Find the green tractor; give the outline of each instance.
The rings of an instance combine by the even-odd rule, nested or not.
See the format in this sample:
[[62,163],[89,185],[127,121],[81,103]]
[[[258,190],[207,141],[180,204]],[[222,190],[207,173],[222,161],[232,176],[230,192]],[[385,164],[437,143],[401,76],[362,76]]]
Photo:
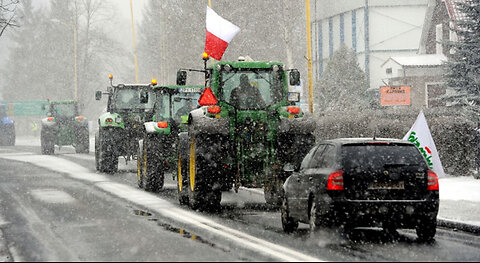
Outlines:
[[[295,103],[299,101],[299,93],[288,92],[287,72],[289,72],[290,85],[300,85],[300,72],[294,69],[287,70],[282,63],[276,62],[237,61],[227,62],[219,61],[208,66],[204,60],[206,87],[199,100],[200,108],[190,112],[188,120],[188,131],[180,134],[177,178],[180,202],[187,204],[193,209],[220,209],[221,191],[233,188],[237,191],[240,186],[251,188],[259,188],[263,187],[266,203],[274,207],[279,207],[283,191],[283,183],[295,167],[299,167],[303,158],[315,140],[314,136],[315,124],[311,114],[303,112]],[[187,70],[178,70],[177,75],[177,84],[182,85],[186,84]],[[188,71],[202,71],[192,69]]]
[[137,166],[138,186],[152,192],[157,192],[163,188],[165,172],[170,172],[175,170],[177,162],[176,146],[179,133],[186,131],[189,112],[198,106],[198,99],[205,86],[155,86],[153,89],[156,101],[154,105],[153,118],[144,124],[146,132],[142,140],[139,141],[137,160]]
[[99,116],[98,121],[98,130],[95,135],[95,155],[96,171],[107,173],[115,173],[118,169],[118,157],[123,156],[127,162],[136,158],[138,147],[138,141],[144,137],[145,131],[143,123],[147,120],[152,119],[153,113],[153,107],[155,100],[155,95],[152,88],[157,84],[155,78],[151,84],[124,84],[112,85],[113,77],[114,76],[110,75],[110,87],[107,88],[107,92],[97,91],[95,95],[96,100],[100,100],[103,94],[108,95],[108,99],[106,112]]
[[48,106],[47,117],[42,119],[41,130],[41,148],[42,154],[49,155],[54,154],[55,145],[61,147],[67,145],[73,145],[77,153],[89,153],[89,138],[88,119],[80,115],[79,104],[77,101],[71,100],[66,100],[64,101],[49,101],[48,105],[44,105],[44,110]]

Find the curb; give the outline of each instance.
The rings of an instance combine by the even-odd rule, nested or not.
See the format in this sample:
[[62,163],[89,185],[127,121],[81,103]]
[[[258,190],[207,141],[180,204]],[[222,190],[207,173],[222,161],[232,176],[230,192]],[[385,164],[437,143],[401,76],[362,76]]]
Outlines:
[[461,222],[438,218],[437,221],[437,226],[455,229],[467,232],[474,234],[480,234],[480,226],[465,223]]

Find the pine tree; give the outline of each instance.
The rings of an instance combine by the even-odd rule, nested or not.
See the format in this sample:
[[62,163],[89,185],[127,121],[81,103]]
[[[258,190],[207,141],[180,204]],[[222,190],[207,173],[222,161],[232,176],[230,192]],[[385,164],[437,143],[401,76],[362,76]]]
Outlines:
[[480,0],[467,0],[464,2],[459,2],[459,11],[464,15],[462,19],[456,21],[456,26],[452,29],[458,37],[458,41],[446,43],[453,54],[450,59],[446,64],[446,81],[449,92],[444,98],[448,105],[460,107],[466,110],[465,113],[469,115],[473,113],[477,116],[480,111],[477,106],[480,105]]
[[320,99],[319,102],[319,111],[334,110],[344,110],[368,108],[371,104],[371,100],[370,96],[367,92],[368,85],[365,74],[360,67],[354,51],[345,46],[341,46],[334,54],[327,64],[326,68],[320,81],[318,88],[318,94],[316,97]]

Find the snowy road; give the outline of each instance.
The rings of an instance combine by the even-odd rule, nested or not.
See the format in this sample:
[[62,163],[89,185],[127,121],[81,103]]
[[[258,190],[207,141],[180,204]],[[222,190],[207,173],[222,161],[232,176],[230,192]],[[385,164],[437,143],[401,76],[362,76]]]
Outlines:
[[[334,229],[321,229],[313,235],[308,234],[307,225],[301,225],[299,231],[290,235],[284,234],[281,228],[279,211],[265,210],[263,197],[256,191],[242,191],[238,194],[231,192],[222,194],[222,212],[215,214],[195,212],[179,205],[176,196],[175,182],[167,176],[166,190],[158,194],[147,193],[137,188],[134,163],[121,163],[120,172],[114,175],[97,174],[94,170],[94,154],[75,154],[73,149],[65,147],[53,156],[41,156],[39,146],[27,144],[13,147],[0,148],[0,179],[2,183],[0,187],[1,206],[0,215],[0,227],[4,242],[8,249],[7,257],[13,257],[14,261],[46,260],[89,261],[93,260],[108,261],[190,260],[201,261],[209,260],[266,261],[339,261],[479,261],[480,236],[439,228],[435,244],[417,244],[415,231],[400,231],[398,236],[386,236],[378,229],[357,229],[351,239],[346,239]],[[0,258],[2,250],[0,241]]]

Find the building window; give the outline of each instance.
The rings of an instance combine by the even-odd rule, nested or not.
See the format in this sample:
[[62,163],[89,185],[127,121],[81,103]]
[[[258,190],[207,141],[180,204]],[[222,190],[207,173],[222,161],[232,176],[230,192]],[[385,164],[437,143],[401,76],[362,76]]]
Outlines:
[[340,14],[340,43],[343,44],[344,44],[345,39],[344,34],[344,14],[342,14],[344,13]]
[[333,55],[333,49],[334,51],[333,42],[333,19],[331,18],[329,18],[329,56],[332,57]]
[[386,70],[386,74],[392,74],[392,68],[387,68]]
[[352,10],[352,47],[355,52],[357,52],[357,41],[356,24],[356,10]]

